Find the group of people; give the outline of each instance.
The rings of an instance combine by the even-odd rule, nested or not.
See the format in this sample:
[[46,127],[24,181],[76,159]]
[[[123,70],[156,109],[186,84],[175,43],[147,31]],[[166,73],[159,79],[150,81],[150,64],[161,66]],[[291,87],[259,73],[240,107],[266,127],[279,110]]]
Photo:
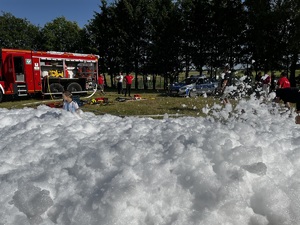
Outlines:
[[[256,79],[256,83],[261,82],[262,86],[262,89],[265,94],[265,96],[271,92],[271,91],[275,91],[276,92],[276,96],[275,101],[278,102],[281,100],[284,101],[285,106],[289,109],[290,109],[290,103],[297,103],[297,98],[299,98],[299,104],[300,102],[300,94],[299,92],[299,97],[297,97],[299,89],[295,88],[292,88],[289,80],[287,76],[286,72],[281,72],[280,77],[275,85],[275,75],[273,72],[271,76],[267,74],[263,76],[261,76],[261,72],[260,71],[257,75]],[[299,111],[300,113],[300,103],[298,107],[297,106],[297,111]]]
[[[117,81],[117,86],[118,94],[123,94],[124,91],[124,96],[126,97],[128,93],[129,98],[130,96],[131,98],[131,86],[134,79],[134,76],[128,73],[127,73],[124,77],[122,73],[120,73],[115,77],[116,83]],[[123,92],[123,83],[125,80],[126,88]]]
[[263,77],[261,72],[258,72],[255,78],[255,83],[256,87],[262,87],[262,90],[265,96],[267,96],[270,92],[275,91],[278,89],[286,88],[290,88],[290,82],[285,71],[280,74],[280,77],[276,83],[276,77],[274,72],[272,72],[271,76],[268,74],[266,73]]
[[[296,87],[291,87],[291,85],[286,72],[281,72],[280,77],[275,84],[275,74],[270,75],[266,74],[263,77],[260,71],[255,78],[255,85],[263,87],[261,88],[265,96],[269,94],[271,91],[275,91],[276,95],[274,101],[278,103],[282,100],[287,108],[287,109],[291,109],[290,103],[296,103],[296,111],[298,115],[295,122],[300,125],[300,89]],[[226,65],[224,70],[222,74],[221,86],[222,98],[224,104],[228,103],[228,93],[226,93],[226,88],[231,85],[231,81],[232,75],[228,65]]]
[[[124,77],[122,73],[119,73],[115,78],[117,85],[118,94],[122,94],[124,93],[125,98],[127,95],[127,93],[130,98],[131,96],[131,86],[134,79],[134,76],[128,73],[127,73]],[[100,91],[100,93],[105,94],[104,89],[104,78],[103,74],[99,74],[98,79],[98,88]],[[123,82],[125,82],[126,86],[125,90],[123,90]]]

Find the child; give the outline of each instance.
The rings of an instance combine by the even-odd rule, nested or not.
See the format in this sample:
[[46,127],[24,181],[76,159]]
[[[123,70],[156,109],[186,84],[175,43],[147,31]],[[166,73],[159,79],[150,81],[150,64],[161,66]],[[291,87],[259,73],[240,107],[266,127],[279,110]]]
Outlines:
[[73,112],[78,112],[79,108],[78,104],[76,103],[78,102],[73,101],[71,92],[69,91],[64,91],[62,95],[63,99],[63,109],[70,112],[75,113]]

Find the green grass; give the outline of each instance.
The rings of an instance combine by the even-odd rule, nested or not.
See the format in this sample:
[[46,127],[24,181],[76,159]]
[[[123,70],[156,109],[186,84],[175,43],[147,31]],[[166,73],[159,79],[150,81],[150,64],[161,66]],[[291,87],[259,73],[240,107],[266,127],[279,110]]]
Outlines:
[[[119,97],[125,97],[122,95],[118,95],[116,89],[106,90],[106,95],[101,95],[97,92],[95,95],[88,99],[83,96],[79,98],[87,103],[80,108],[86,112],[92,112],[98,115],[109,114],[119,116],[149,116],[155,118],[161,117],[165,114],[172,116],[190,116],[194,117],[206,115],[202,112],[202,108],[208,105],[209,107],[216,103],[220,105],[220,101],[218,98],[210,97],[205,98],[203,97],[190,98],[180,97],[170,97],[163,90],[159,91],[147,90],[149,91],[139,90],[132,90],[131,96],[138,94],[141,96],[142,100],[135,100],[120,102],[116,100]],[[44,99],[32,98],[34,99],[29,99],[0,102],[0,107],[5,108],[12,109],[28,107],[36,107],[40,105],[56,102],[59,103],[63,100],[59,99],[54,100],[48,99]],[[92,98],[104,97],[108,99],[108,103],[89,104]]]

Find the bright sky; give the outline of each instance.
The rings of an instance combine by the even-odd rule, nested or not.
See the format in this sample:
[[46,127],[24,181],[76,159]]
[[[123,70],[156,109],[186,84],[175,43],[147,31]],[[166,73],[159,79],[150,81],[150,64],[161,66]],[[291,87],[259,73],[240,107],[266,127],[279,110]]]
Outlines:
[[222,224],[239,225],[300,225],[300,206],[299,202],[300,190],[300,126],[294,123],[295,113],[280,113],[280,106],[253,99],[243,100],[232,110],[230,103],[224,109],[219,104],[211,108],[197,109],[191,103],[179,106],[206,112],[208,118],[172,118],[167,115],[162,120],[149,118],[129,117],[122,118],[110,115],[97,116],[92,113],[86,113],[76,116],[68,112],[42,105],[37,108],[9,109],[0,108],[0,224],[21,225],[39,224],[44,225],[113,225],[147,225],[151,224],[160,225],[218,225]]
[[8,12],[18,18],[25,18],[29,20],[32,24],[37,25],[44,26],[46,22],[50,22],[58,17],[65,16],[67,20],[77,22],[80,27],[82,27],[88,23],[88,20],[92,19],[94,15],[94,11],[100,12],[99,6],[100,4],[100,0],[42,0],[0,0],[0,13],[4,12]]

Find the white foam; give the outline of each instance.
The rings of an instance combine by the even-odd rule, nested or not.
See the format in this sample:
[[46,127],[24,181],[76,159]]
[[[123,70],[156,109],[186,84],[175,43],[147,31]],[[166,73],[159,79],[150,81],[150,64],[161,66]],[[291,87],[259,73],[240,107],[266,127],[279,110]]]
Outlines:
[[267,102],[253,98],[249,100],[241,100],[237,106],[228,104],[225,108],[218,104],[204,109],[193,109],[207,113],[207,118],[195,117],[170,118],[167,113],[162,120],[132,117],[118,117],[109,115],[97,116],[91,113],[85,113],[78,118],[67,112],[42,106],[35,109],[27,108],[15,110],[0,109],[1,128],[0,155],[0,223],[13,225],[26,224],[112,224],[197,224],[210,225],[214,224],[259,225],[300,224],[299,186],[300,172],[299,174],[300,161],[299,134],[300,128],[288,114],[280,114],[278,108]]

